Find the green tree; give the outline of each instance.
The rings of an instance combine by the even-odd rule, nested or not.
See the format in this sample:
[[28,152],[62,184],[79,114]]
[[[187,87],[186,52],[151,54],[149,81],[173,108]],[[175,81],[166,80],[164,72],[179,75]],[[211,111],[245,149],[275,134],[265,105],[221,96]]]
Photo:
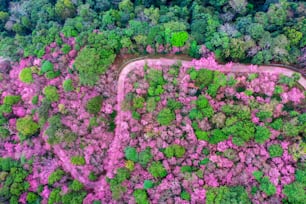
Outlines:
[[159,113],[157,117],[157,120],[159,124],[165,126],[169,126],[171,123],[175,118],[175,114],[168,108],[163,108],[165,109],[162,109]]
[[70,18],[75,16],[76,14],[76,10],[75,6],[71,0],[57,0],[56,4],[55,5],[55,12],[57,16],[58,16],[63,20],[67,19],[65,18]]
[[16,129],[17,129],[19,133],[19,137],[22,139],[26,139],[26,138],[31,136],[38,132],[39,128],[39,125],[35,122],[33,120],[30,116],[25,116],[27,117],[17,119],[16,125]]
[[185,31],[180,31],[182,32],[178,32],[172,33],[171,40],[171,45],[176,47],[180,47],[184,46],[184,45],[188,39],[188,33]]
[[87,85],[91,86],[95,85],[99,78],[99,75],[103,74],[109,67],[113,62],[115,58],[115,54],[111,50],[107,50],[102,48],[100,49],[85,47],[79,53],[75,61],[74,65],[78,71],[79,72],[80,82],[83,85]]
[[86,105],[86,110],[91,114],[98,114],[100,112],[102,105],[103,100],[102,96],[98,96],[94,97],[89,100],[88,101]]
[[32,83],[33,81],[32,71],[31,68],[24,68],[24,69],[20,71],[19,76],[20,81],[21,81],[28,84]]

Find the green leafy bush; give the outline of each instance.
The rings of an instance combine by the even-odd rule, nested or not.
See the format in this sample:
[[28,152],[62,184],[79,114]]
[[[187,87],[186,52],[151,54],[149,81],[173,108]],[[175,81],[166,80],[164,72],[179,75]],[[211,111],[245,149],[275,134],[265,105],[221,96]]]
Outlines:
[[5,96],[3,100],[3,104],[11,106],[16,104],[21,101],[21,97],[16,95],[8,95],[6,96]]
[[149,162],[150,162],[153,157],[151,153],[151,149],[147,147],[146,149],[140,152],[139,153],[139,163],[144,167],[146,167]]
[[209,85],[213,82],[214,76],[214,71],[206,69],[201,69],[197,71],[197,75],[195,81],[195,85],[201,88],[207,87]]
[[78,191],[82,190],[84,186],[83,185],[82,183],[77,180],[72,180],[74,181],[70,184],[69,188],[73,191]]
[[53,86],[46,86],[43,90],[43,92],[47,100],[51,102],[57,101],[59,100],[59,96],[57,90],[57,88]]
[[154,97],[148,97],[147,99],[146,106],[146,110],[149,112],[153,112],[155,110],[156,106],[156,101]]
[[190,201],[191,197],[189,193],[187,191],[183,190],[180,195],[180,197],[184,200]]
[[149,204],[148,197],[146,191],[142,189],[136,189],[133,193],[134,199],[135,197],[135,202],[138,204]]
[[158,115],[157,118],[158,123],[161,125],[167,126],[171,124],[171,122],[175,119],[175,115],[169,108],[165,108],[161,110]]
[[54,66],[51,62],[47,60],[48,61],[45,61],[43,62],[41,67],[41,71],[43,74],[50,71],[54,71]]
[[57,71],[49,71],[45,73],[45,77],[48,79],[53,79],[58,77],[62,74],[61,73],[58,69]]
[[188,39],[188,33],[185,31],[180,31],[182,32],[178,32],[172,33],[171,40],[171,45],[176,47],[180,47],[184,46],[185,43]]
[[202,140],[207,141],[209,140],[209,136],[208,132],[204,131],[197,130],[195,133],[196,136],[198,140]]
[[149,171],[154,178],[163,178],[167,175],[167,171],[166,170],[162,164],[162,163],[158,161],[159,162],[152,162],[152,163],[149,167]]
[[150,180],[145,180],[143,185],[144,189],[149,189],[154,187],[154,183]]
[[61,199],[61,194],[60,196],[61,190],[60,188],[56,188],[52,190],[49,196],[48,200],[48,204],[60,203]]
[[91,114],[98,114],[100,112],[102,105],[103,100],[102,96],[98,96],[94,97],[89,100],[88,101],[86,105],[86,110]]
[[108,49],[100,48],[98,49],[89,47],[85,47],[79,52],[77,57],[76,57],[74,65],[78,71],[79,73],[80,83],[83,85],[87,85],[92,86],[96,84],[99,78],[99,75],[103,74],[109,67],[113,62],[115,58],[116,55],[114,53],[112,49]]
[[139,96],[134,98],[133,99],[133,108],[138,109],[140,109],[144,107],[144,105],[145,99],[143,97]]
[[33,79],[32,72],[31,68],[24,68],[24,70],[23,68],[19,74],[19,77],[20,81],[21,81],[28,84],[32,83],[34,81]]
[[0,126],[0,138],[3,138],[4,139],[9,137],[10,135],[10,131],[2,126]]
[[281,130],[283,126],[283,120],[280,118],[277,119],[270,124],[271,127],[276,130]]
[[164,153],[167,158],[175,157],[179,158],[184,156],[185,152],[186,151],[184,147],[176,144],[172,145],[171,145],[166,148],[165,147]]
[[275,145],[270,145],[268,148],[269,153],[271,158],[277,157],[281,157],[283,155],[283,151],[282,147],[278,144],[273,144]]
[[126,168],[121,168],[117,169],[117,172],[113,179],[108,179],[107,177],[107,181],[110,185],[110,187],[112,194],[113,199],[118,200],[126,190],[126,188],[125,187],[121,185],[123,181],[127,180],[130,176],[130,173],[128,169]]
[[125,157],[129,160],[136,162],[138,161],[138,154],[135,148],[131,147],[126,147],[124,151],[125,153]]
[[71,163],[78,166],[82,166],[85,165],[86,162],[84,157],[82,156],[72,156],[70,159]]
[[179,102],[174,100],[175,99],[169,99],[167,102],[167,106],[170,110],[174,111],[175,110],[181,109],[183,105],[181,105],[183,104]]
[[251,204],[251,202],[245,189],[241,186],[228,187],[226,186],[220,186],[222,187],[214,188],[209,188],[206,193],[206,204],[214,204],[233,203],[238,203]]
[[216,144],[227,139],[228,139],[228,135],[224,134],[224,132],[223,131],[219,129],[216,129],[212,131],[210,136],[209,139],[209,143],[214,144]]
[[294,182],[290,184],[284,186],[283,193],[286,195],[289,202],[290,203],[298,204],[302,204],[304,203],[306,199],[305,188],[305,184],[303,185],[302,183],[298,182]]
[[271,182],[268,177],[263,177],[265,178],[262,178],[260,182],[260,186],[259,189],[263,191],[265,193],[266,193],[267,196],[271,196],[275,194],[276,192],[276,188]]
[[256,142],[260,143],[261,144],[262,144],[267,140],[270,138],[271,133],[269,129],[265,127],[261,126],[257,126],[256,129],[255,135],[254,137]]
[[260,171],[255,171],[254,170],[253,175],[255,178],[259,183],[260,184],[259,189],[265,193],[266,193],[267,196],[271,196],[275,194],[276,192],[276,187],[271,182],[268,177],[263,177],[263,173]]
[[88,174],[88,179],[91,181],[96,181],[98,177],[96,175],[94,172],[90,172],[89,176]]
[[32,192],[29,192],[27,195],[26,199],[28,203],[35,203],[38,199],[38,195]]
[[48,179],[48,184],[51,185],[52,185],[57,182],[60,181],[65,174],[65,172],[63,170],[59,169],[56,170],[50,174],[49,178]]
[[38,95],[34,95],[36,96],[33,96],[32,101],[31,101],[33,105],[37,105],[39,100]]
[[30,116],[27,116],[23,118],[18,118],[16,124],[16,128],[18,131],[20,135],[19,136],[20,138],[25,139],[35,134],[39,129],[39,125],[35,122],[33,120]]

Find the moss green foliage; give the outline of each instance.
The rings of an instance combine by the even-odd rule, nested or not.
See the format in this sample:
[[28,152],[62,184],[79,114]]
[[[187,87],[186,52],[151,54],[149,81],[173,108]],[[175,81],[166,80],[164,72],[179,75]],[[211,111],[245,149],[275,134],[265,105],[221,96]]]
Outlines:
[[196,130],[195,134],[198,140],[202,140],[207,141],[209,140],[209,133],[205,131],[197,130]]
[[172,34],[171,39],[171,45],[176,47],[180,47],[184,46],[185,43],[188,39],[188,33],[184,31],[180,31],[182,32],[176,32]]
[[63,88],[65,92],[69,92],[74,90],[74,88],[73,83],[71,79],[68,79],[64,81],[63,84]]
[[144,105],[145,99],[143,97],[139,96],[135,97],[133,99],[133,108],[136,109],[140,109],[144,107]]
[[54,102],[59,100],[59,97],[58,92],[56,87],[52,86],[46,86],[43,90],[43,92],[47,100],[51,102]]
[[23,68],[19,74],[19,77],[20,81],[21,81],[28,84],[32,83],[34,81],[33,79],[32,72],[31,68],[24,68],[24,70]]
[[165,92],[164,91],[163,86],[166,82],[163,77],[163,72],[160,70],[153,69],[149,69],[148,73],[145,76],[145,78],[149,84],[150,85],[148,89],[148,95],[151,96],[158,96]]
[[27,192],[27,191],[30,186],[28,182],[27,183],[26,178],[29,174],[28,170],[27,170],[22,166],[21,162],[14,160],[11,158],[2,158],[1,156],[0,161],[0,170],[2,175],[1,180],[0,196],[3,203],[18,203],[19,196],[23,193]]
[[[207,87],[209,85],[213,82],[214,76],[214,71],[206,69],[201,69],[195,72],[197,72],[195,79],[195,85],[201,88]],[[191,73],[194,71],[189,72]]]
[[39,200],[37,199],[39,198],[38,195],[32,192],[29,192],[27,195],[26,199],[28,203],[34,203]]
[[74,191],[80,191],[84,187],[82,183],[77,180],[73,180],[73,181],[69,186],[70,189]]
[[153,156],[151,153],[151,150],[148,146],[146,149],[140,152],[139,153],[139,163],[145,168],[150,161],[152,160]]
[[117,169],[117,172],[114,178],[112,179],[107,178],[107,181],[110,185],[110,189],[112,193],[112,198],[116,200],[120,199],[122,195],[126,190],[126,187],[122,186],[122,182],[130,178],[130,173],[128,169],[126,168],[121,168]]
[[260,111],[256,113],[256,115],[260,120],[261,121],[265,121],[267,119],[272,117],[273,113],[270,111]]
[[255,178],[259,183],[260,184],[259,189],[264,192],[267,196],[271,196],[275,194],[276,192],[276,187],[271,182],[268,177],[263,177],[263,173],[260,171],[255,171],[254,170],[253,175]]
[[186,151],[184,147],[176,144],[172,145],[171,145],[166,148],[165,147],[164,153],[167,158],[176,157],[178,158],[183,157]]
[[52,190],[49,196],[48,203],[48,204],[59,203],[61,201],[61,197],[60,192],[61,194],[61,190],[60,188],[56,188]]
[[148,196],[145,190],[143,189],[136,189],[133,193],[133,195],[135,199],[136,204],[149,204]]
[[49,71],[45,73],[45,77],[48,79],[53,79],[58,77],[62,74],[61,73],[58,69],[57,71]]
[[189,116],[189,117],[191,120],[196,119],[200,119],[200,120],[204,118],[204,117],[211,118],[213,116],[214,112],[213,108],[210,105],[208,101],[205,97],[201,95],[201,97],[200,95],[196,101],[196,108],[194,108],[190,111]]
[[49,178],[48,179],[48,184],[51,185],[52,185],[57,182],[60,181],[65,174],[65,172],[63,170],[59,169],[56,170],[50,174]]
[[209,204],[214,204],[233,203],[240,203],[251,204],[251,202],[245,189],[241,186],[232,186],[234,187],[220,186],[222,187],[214,188],[209,188],[206,193],[206,203]]
[[210,136],[209,139],[209,143],[214,144],[216,144],[227,139],[228,139],[228,135],[224,134],[224,132],[223,131],[219,129],[216,129],[212,131]]
[[71,163],[78,166],[82,166],[85,165],[86,162],[84,157],[82,156],[72,156],[70,159]]
[[64,44],[61,49],[61,50],[64,54],[68,54],[70,52],[71,48],[68,44]]
[[201,160],[199,164],[201,165],[205,165],[209,163],[210,160],[208,158],[204,158],[206,159]]
[[191,197],[189,193],[187,191],[183,190],[180,195],[180,197],[184,200],[190,201]]
[[240,146],[247,142],[251,139],[253,139],[254,134],[255,130],[255,126],[252,122],[248,121],[239,121],[223,129],[223,132],[228,135],[232,135],[233,139],[233,143]]
[[301,126],[295,125],[289,122],[286,122],[283,126],[283,131],[285,135],[289,137],[293,137],[298,136],[300,131],[301,131]]
[[281,130],[283,126],[283,120],[280,118],[279,118],[275,120],[269,125],[274,129],[277,130]]
[[148,97],[146,103],[146,110],[149,112],[153,112],[155,109],[157,104],[156,103],[156,99],[153,97]]
[[21,101],[21,97],[20,96],[12,95],[9,95],[5,96],[3,100],[3,104],[11,106],[16,104]]
[[16,124],[16,129],[18,130],[20,139],[25,139],[33,135],[38,132],[39,128],[39,125],[35,122],[33,120],[30,116],[27,116],[23,118],[18,118]]
[[285,84],[289,86],[290,87],[294,87],[292,86],[296,85],[297,81],[300,79],[301,75],[299,73],[295,73],[290,77],[284,75],[280,75],[280,79],[279,79],[278,83],[283,84]]
[[163,178],[167,175],[167,171],[166,170],[162,164],[162,163],[158,161],[159,162],[152,162],[152,163],[149,167],[149,169],[148,169],[151,174],[154,178]]
[[0,126],[0,138],[4,139],[9,137],[10,135],[10,131],[2,126]]
[[158,114],[157,118],[157,122],[161,125],[165,126],[169,126],[172,122],[174,119],[175,121],[175,116],[174,112],[172,112],[169,108],[165,108],[161,110]]
[[88,174],[88,179],[91,181],[96,181],[98,178],[94,172],[90,172],[89,176]]
[[53,115],[52,117],[48,119],[49,126],[46,130],[45,132],[48,137],[48,143],[51,144],[56,144],[61,142],[61,138],[57,137],[57,132],[62,129],[63,129],[63,126],[61,122],[61,117],[58,113],[57,115]]
[[305,184],[303,184],[299,182],[294,182],[290,184],[284,186],[283,193],[286,195],[289,202],[290,203],[298,204],[302,204],[304,203],[306,199],[305,188]]
[[167,102],[167,107],[171,110],[176,110],[181,109],[183,105],[181,105],[183,104],[179,102],[174,100],[175,99],[169,99]]
[[126,147],[125,150],[124,149],[126,159],[136,162],[138,161],[138,154],[136,149],[132,147]]
[[277,157],[281,157],[283,155],[283,151],[282,147],[278,144],[273,144],[275,145],[270,145],[268,148],[269,153],[271,158]]
[[210,96],[215,97],[220,87],[222,87],[226,86],[227,80],[226,75],[220,72],[216,71],[214,71],[214,75],[213,82],[210,84],[208,86],[207,92]]
[[89,100],[88,101],[86,105],[86,111],[90,113],[91,114],[98,114],[100,112],[102,105],[103,100],[102,96],[97,96],[95,97],[94,97]]
[[192,173],[195,169],[196,171],[196,168],[191,166],[185,165],[186,166],[182,166],[180,170],[181,170],[181,173]]
[[154,183],[150,180],[144,180],[143,188],[145,189],[149,189],[154,187]]
[[265,127],[261,126],[257,126],[256,129],[255,135],[254,137],[256,142],[260,143],[261,144],[262,144],[267,140],[270,138],[271,133],[269,129]]
[[44,61],[42,64],[41,69],[41,73],[45,74],[46,73],[50,71],[54,71],[54,66],[51,62],[47,60],[48,61]]
[[74,66],[75,66],[79,73],[80,82],[83,86],[84,85],[94,86],[97,82],[99,78],[99,75],[104,74],[109,67],[113,62],[116,56],[111,49],[107,50],[108,49],[99,48],[101,49],[92,48],[87,46],[78,53],[78,55],[75,60]]
[[31,101],[33,105],[37,105],[39,100],[38,95],[34,95],[36,96],[33,96],[32,101]]

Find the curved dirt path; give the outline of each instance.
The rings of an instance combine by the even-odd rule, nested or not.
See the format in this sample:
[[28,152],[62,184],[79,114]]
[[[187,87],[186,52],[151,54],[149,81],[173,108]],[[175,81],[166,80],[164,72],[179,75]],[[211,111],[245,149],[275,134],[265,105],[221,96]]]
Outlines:
[[[138,68],[140,66],[144,66],[146,63],[148,66],[161,65],[168,66],[175,63],[180,59],[169,59],[165,58],[153,59],[145,59],[135,59],[125,63],[123,68],[119,76],[117,90],[117,113],[116,122],[115,137],[113,141],[110,146],[108,154],[109,161],[107,176],[112,177],[115,172],[115,167],[119,165],[120,167],[120,163],[119,159],[123,157],[122,156],[123,149],[122,148],[121,143],[127,140],[126,135],[122,133],[122,128],[124,128],[124,124],[122,123],[124,111],[120,107],[123,101],[124,101],[125,93],[124,85],[126,78],[131,71]],[[224,72],[241,72],[272,73],[283,74],[287,76],[291,76],[295,72],[289,69],[284,68],[280,67],[268,66],[245,65],[236,63],[229,63],[225,65],[217,65],[215,61],[210,64],[209,59],[205,68],[214,70],[218,67],[217,69]],[[197,65],[201,62],[197,60],[189,61],[184,60],[180,61],[183,67],[199,66]],[[306,81],[304,77],[301,77],[299,83],[306,89]]]

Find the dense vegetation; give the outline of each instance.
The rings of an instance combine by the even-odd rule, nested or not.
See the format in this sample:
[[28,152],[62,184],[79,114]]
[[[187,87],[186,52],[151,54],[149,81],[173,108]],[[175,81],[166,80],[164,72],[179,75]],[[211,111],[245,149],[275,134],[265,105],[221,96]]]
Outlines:
[[[60,33],[66,37],[76,37],[77,49],[86,46],[77,59],[76,68],[81,73],[81,84],[94,84],[97,80],[95,74],[102,74],[117,53],[137,53],[141,54],[151,52],[167,53],[174,47],[178,48],[175,52],[185,52],[194,57],[198,57],[206,50],[200,49],[200,45],[205,45],[209,50],[213,51],[219,61],[228,61],[251,62],[257,64],[276,62],[287,64],[299,64],[304,67],[306,63],[306,21],[305,16],[306,10],[304,1],[279,0],[275,1],[233,0],[223,0],[219,1],[207,0],[185,0],[181,1],[175,0],[152,0],[148,1],[142,0],[80,0],[76,1],[68,0],[1,0],[0,13],[0,55],[16,60],[23,56],[43,56],[47,45],[55,41],[58,45],[62,45],[62,51],[67,54],[72,48],[62,42]],[[87,62],[83,64],[77,63],[82,60],[88,56]],[[84,73],[85,66],[90,66],[91,71]],[[25,82],[30,83],[31,78],[27,78]]]

